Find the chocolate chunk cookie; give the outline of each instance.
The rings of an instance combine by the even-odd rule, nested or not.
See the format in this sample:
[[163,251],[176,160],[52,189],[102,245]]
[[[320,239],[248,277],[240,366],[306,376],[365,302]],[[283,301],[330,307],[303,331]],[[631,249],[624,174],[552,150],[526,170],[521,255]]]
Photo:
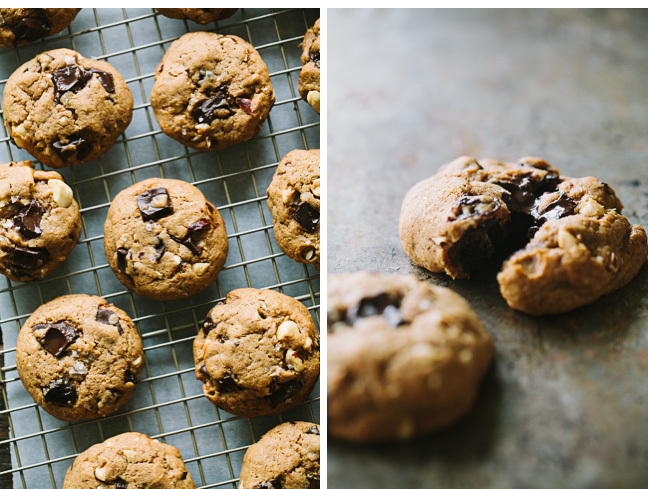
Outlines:
[[223,9],[209,8],[155,8],[159,13],[167,17],[175,19],[187,19],[203,25],[217,20],[221,20],[231,16],[239,9],[235,8],[227,8]]
[[152,439],[147,435],[135,432],[128,432],[116,436],[93,446],[78,456],[67,472],[62,489],[88,489],[92,488],[113,489],[195,489],[195,484],[177,448]]
[[275,97],[267,67],[256,50],[247,42],[235,35],[223,35],[206,32],[192,32],[184,35],[170,45],[156,71],[151,101],[155,116],[163,132],[186,146],[202,151],[219,150],[250,139],[259,132],[274,102]]
[[240,477],[240,484],[238,489],[272,489],[289,488],[320,489],[320,436],[319,425],[305,422],[286,422],[270,430],[256,443],[249,447],[244,456]]
[[109,150],[131,121],[133,108],[133,100],[130,90],[121,75],[107,62],[86,58],[74,51],[67,49],[57,49],[40,54],[17,69],[8,80],[3,92],[3,107],[6,127],[17,146],[24,149],[44,164],[56,168],[79,164],[98,158]]
[[631,224],[620,213],[623,207],[610,186],[592,177],[574,178],[559,175],[559,171],[541,159],[528,157],[522,159],[516,164],[462,157],[444,167],[434,176],[419,183],[409,191],[403,203],[400,220],[400,235],[404,248],[414,263],[434,272],[444,272],[455,278],[464,278],[493,256],[514,254],[505,262],[498,278],[502,294],[512,308],[536,315],[561,313],[595,301],[601,296],[612,292],[627,284],[639,271],[648,253],[645,230],[640,226]]
[[16,358],[18,373],[24,386],[37,403],[47,412],[58,419],[68,421],[97,418],[114,412],[127,402],[133,393],[143,367],[144,354],[141,339],[131,320],[125,312],[99,297],[80,294],[62,296],[39,307],[28,319],[19,333],[16,350]]
[[152,178],[135,184],[119,193],[114,199],[110,207],[104,229],[104,240],[105,252],[109,265],[118,278],[127,288],[144,297],[157,300],[172,300],[188,298],[203,290],[213,282],[224,265],[228,251],[227,231],[221,215],[196,187],[184,181],[170,179]]
[[268,200],[268,206],[272,214],[275,239],[284,253],[298,262],[313,264],[319,271],[320,257],[320,150],[293,150],[284,157],[279,164],[270,186],[267,190]]
[[360,272],[354,274],[330,276],[328,282],[328,422],[329,432],[336,437],[358,442],[376,442],[420,436],[454,423],[470,409],[476,396],[478,385],[488,366],[493,354],[493,346],[488,334],[466,301],[450,290],[420,281],[411,275],[383,275]]
[[0,164],[0,272],[15,281],[29,281],[54,272],[69,255],[80,237],[81,229],[81,217],[71,189],[57,172],[35,170],[32,161],[23,161]]
[[313,27],[306,32],[302,46],[302,52],[301,59],[302,67],[298,81],[298,89],[301,97],[309,103],[319,115],[320,111],[320,18],[315,23]]
[[283,294],[269,290],[238,289],[229,293],[224,303],[219,303],[209,313],[203,327],[198,333],[193,346],[197,378],[204,383],[203,390],[207,398],[217,406],[233,414],[248,417],[275,414],[285,411],[306,399],[313,389],[319,375],[319,339],[314,322],[307,308],[297,300]]
[[0,46],[8,47],[24,45],[37,40],[60,32],[72,22],[81,9],[65,8],[0,8]]

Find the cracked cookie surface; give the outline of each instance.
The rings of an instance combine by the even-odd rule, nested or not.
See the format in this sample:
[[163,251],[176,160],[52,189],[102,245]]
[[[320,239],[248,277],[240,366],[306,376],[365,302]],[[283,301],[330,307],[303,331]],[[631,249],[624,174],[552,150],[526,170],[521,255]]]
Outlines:
[[239,9],[235,8],[156,8],[157,11],[164,16],[175,19],[188,19],[202,25],[218,20],[222,20],[231,16]]
[[151,96],[151,104],[156,118],[163,132],[186,146],[202,151],[221,150],[238,143],[249,140],[259,132],[275,101],[275,97],[267,67],[256,50],[244,40],[236,36],[202,32],[192,32],[184,35],[172,43],[156,70],[155,81]]
[[19,333],[16,350],[17,369],[23,385],[38,404],[47,412],[58,419],[69,421],[98,418],[114,412],[127,402],[132,395],[144,364],[144,354],[141,340],[135,327],[126,313],[100,297],[78,294],[62,296],[39,307],[28,319]]
[[493,346],[489,335],[465,300],[452,291],[417,280],[413,275],[358,273],[330,276],[328,282],[328,337],[327,358],[328,429],[331,436],[357,442],[378,442],[420,436],[450,425],[466,413],[472,406],[481,380],[493,355]]
[[60,32],[72,22],[81,9],[61,8],[0,8],[0,46],[8,47],[24,45],[42,38],[50,36]]
[[197,379],[203,382],[204,395],[215,405],[233,414],[249,417],[281,413],[305,400],[311,392],[319,376],[319,336],[312,318],[307,308],[296,299],[274,291],[249,289],[236,289],[229,293],[224,303],[217,304],[209,313],[203,326],[196,336],[193,348]]
[[81,234],[81,217],[71,189],[57,172],[36,170],[30,161],[6,163],[0,165],[0,272],[15,281],[30,281],[54,272],[71,253]]
[[288,153],[280,162],[270,185],[267,190],[268,200],[268,206],[272,214],[275,239],[284,253],[298,262],[313,264],[318,271],[320,264],[320,150],[294,150]]
[[511,255],[504,263],[498,278],[501,292],[510,307],[535,315],[561,313],[589,303],[624,286],[638,273],[648,254],[645,231],[641,226],[632,224],[620,213],[623,207],[613,190],[606,184],[593,177],[573,178],[560,175],[558,170],[539,158],[525,157],[517,163],[503,163],[493,160],[462,157],[440,169],[436,175],[417,184],[407,193],[401,210],[400,235],[405,250],[415,264],[434,272],[444,272],[455,278],[466,278],[492,256]]
[[119,489],[137,488],[142,489],[196,489],[192,477],[186,467],[179,450],[175,447],[152,439],[144,433],[128,432],[116,436],[94,445],[76,457],[72,465],[67,471],[62,489],[86,489],[90,488]]
[[302,67],[298,81],[298,89],[301,97],[310,104],[319,115],[320,111],[320,19],[318,19],[313,26],[306,32],[302,46],[302,52],[301,59]]
[[275,427],[262,436],[260,440],[247,450],[244,457],[241,472],[239,489],[320,489],[320,428],[317,424],[299,421],[284,423]]
[[181,180],[152,178],[137,183],[120,192],[112,202],[104,227],[104,240],[105,252],[109,265],[118,278],[127,288],[144,297],[156,300],[175,300],[190,297],[203,290],[213,282],[224,265],[228,251],[227,231],[221,214],[203,195],[195,186]]
[[5,123],[10,136],[19,148],[23,148],[45,165],[56,168],[79,164],[96,159],[108,151],[130,123],[133,109],[133,100],[130,90],[121,75],[107,62],[86,58],[74,51],[67,49],[57,49],[42,53],[18,68],[9,78],[3,92],[3,104]]

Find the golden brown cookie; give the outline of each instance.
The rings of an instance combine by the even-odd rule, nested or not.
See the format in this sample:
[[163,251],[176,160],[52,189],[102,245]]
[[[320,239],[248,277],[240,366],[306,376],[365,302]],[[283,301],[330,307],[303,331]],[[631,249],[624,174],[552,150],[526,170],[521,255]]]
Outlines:
[[144,297],[156,300],[174,300],[188,298],[203,290],[213,282],[224,265],[228,251],[227,233],[223,219],[219,212],[195,186],[181,180],[152,178],[137,183],[120,192],[114,199],[110,207],[104,228],[104,240],[105,252],[109,265],[118,278],[127,288]]
[[239,9],[236,8],[156,8],[157,11],[164,16],[175,19],[188,19],[202,25],[218,20],[222,20],[231,16]]
[[44,37],[50,36],[60,32],[72,22],[81,9],[65,8],[0,8],[0,46],[10,47],[24,45]]
[[301,59],[302,67],[298,81],[298,90],[303,99],[307,101],[319,115],[320,111],[320,100],[321,96],[320,87],[320,19],[318,19],[313,26],[306,32],[302,46],[302,52]]
[[273,217],[273,225],[275,238],[280,248],[291,258],[301,263],[311,263],[319,270],[320,263],[320,149],[313,150],[294,150],[288,153],[280,162],[267,192],[268,198],[268,205]]
[[450,425],[463,416],[472,407],[481,380],[493,355],[493,346],[490,337],[466,301],[453,291],[417,280],[413,275],[394,275],[360,272],[352,274],[330,276],[328,282],[328,337],[327,356],[328,430],[335,437],[357,442],[376,442],[420,436]]
[[203,390],[207,398],[217,406],[231,413],[247,417],[275,414],[285,411],[306,399],[311,392],[319,376],[319,336],[312,318],[307,308],[296,299],[274,291],[247,288],[235,290],[229,293],[224,303],[217,304],[209,313],[203,327],[198,333],[193,346],[197,378],[203,382]]
[[144,364],[144,354],[141,340],[135,327],[126,313],[100,297],[79,294],[62,296],[39,307],[29,318],[21,329],[17,340],[16,357],[18,373],[23,384],[32,397],[46,412],[59,419],[69,421],[98,418],[114,412],[127,402],[132,395]]

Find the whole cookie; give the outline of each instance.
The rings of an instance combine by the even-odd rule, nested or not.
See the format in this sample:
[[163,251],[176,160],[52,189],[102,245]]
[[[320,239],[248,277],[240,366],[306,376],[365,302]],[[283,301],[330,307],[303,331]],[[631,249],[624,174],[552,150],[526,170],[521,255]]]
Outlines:
[[45,165],[57,168],[79,164],[98,158],[110,149],[129,124],[132,118],[133,102],[131,92],[121,75],[107,62],[86,58],[74,51],[67,49],[58,49],[42,53],[21,66],[10,77],[3,92],[3,107],[6,127],[17,146],[26,150]]
[[73,21],[81,9],[67,8],[0,8],[0,46],[8,47],[24,45],[44,37],[50,36],[62,31]]
[[297,300],[278,292],[248,288],[231,291],[224,302],[216,305],[209,313],[203,327],[195,339],[193,348],[197,379],[203,382],[203,390],[207,398],[217,406],[233,414],[248,417],[275,414],[285,411],[306,399],[311,392],[319,376],[319,337],[313,320],[307,308]]
[[188,19],[203,25],[217,20],[221,20],[231,16],[239,9],[235,8],[226,8],[222,9],[210,8],[155,8],[159,13],[167,17],[175,19]]
[[203,195],[195,186],[181,180],[152,178],[137,183],[120,192],[114,199],[109,209],[104,229],[104,243],[106,257],[111,268],[118,278],[127,288],[144,297],[157,300],[172,300],[188,298],[203,290],[213,282],[224,265],[228,251],[227,232],[221,214]]
[[23,161],[0,164],[0,272],[12,280],[22,282],[32,280],[54,272],[70,254],[80,236],[81,230],[81,217],[71,189],[57,172],[35,170],[32,161]]
[[38,404],[47,412],[60,420],[71,421],[96,418],[110,414],[126,403],[133,393],[143,367],[144,354],[141,339],[131,320],[125,312],[99,297],[80,294],[62,296],[39,307],[28,319],[22,328],[17,339],[16,359],[19,376],[26,389]]
[[498,278],[502,294],[512,308],[536,315],[561,313],[595,301],[601,296],[612,292],[627,284],[639,271],[648,253],[646,234],[641,226],[631,224],[620,213],[623,207],[610,186],[592,177],[576,178],[561,176],[558,170],[539,158],[525,157],[516,164],[462,157],[440,169],[436,175],[419,183],[409,191],[403,203],[400,220],[400,235],[404,248],[414,263],[434,272],[444,272],[455,278],[464,278],[494,255],[508,255],[517,250],[504,264]]
[[262,436],[258,442],[249,447],[244,456],[240,477],[239,489],[278,489],[282,488],[319,489],[320,485],[320,436],[319,425],[311,423],[298,421],[300,422],[287,422],[275,427]]
[[151,104],[156,118],[163,132],[186,146],[202,151],[219,150],[250,139],[259,132],[275,101],[275,97],[267,67],[256,50],[248,43],[237,36],[223,35],[207,32],[193,32],[184,35],[172,43],[157,68],[151,98]]
[[187,469],[179,451],[176,447],[152,439],[147,435],[135,432],[128,432],[110,438],[102,443],[96,444],[77,456],[71,467],[67,471],[62,489],[93,489],[97,488],[124,489],[134,488],[141,489],[196,489],[191,475]]
[[268,206],[272,214],[275,239],[284,253],[298,262],[313,264],[319,271],[320,259],[320,149],[315,150],[293,150],[284,157],[279,164],[272,181],[267,191],[268,199]]
[[301,97],[309,103],[319,115],[320,111],[320,19],[318,19],[312,28],[308,29],[305,35],[302,47],[302,52],[301,59],[302,67],[298,81],[298,89]]
[[359,272],[354,274],[330,276],[328,282],[328,375],[327,379],[328,401],[328,429],[333,436],[357,442],[376,442],[420,436],[454,423],[470,409],[476,397],[478,386],[493,356],[493,346],[488,334],[466,301],[450,290],[420,281],[411,275],[383,275]]

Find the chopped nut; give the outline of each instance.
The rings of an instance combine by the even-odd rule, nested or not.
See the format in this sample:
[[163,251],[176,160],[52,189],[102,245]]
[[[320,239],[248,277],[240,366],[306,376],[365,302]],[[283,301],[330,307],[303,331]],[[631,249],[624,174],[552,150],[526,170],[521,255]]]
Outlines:
[[298,191],[297,193],[294,188],[289,186],[290,187],[288,187],[282,191],[282,198],[283,202],[289,205],[292,205],[297,203],[300,195]]
[[291,366],[295,371],[299,372],[305,369],[303,358],[302,360],[301,356],[297,352],[289,348],[286,352],[285,360],[287,364]]
[[125,455],[128,462],[128,463],[132,463],[137,453],[135,450],[125,449],[123,451],[124,456]]
[[310,350],[313,342],[311,338],[309,337],[307,337],[304,344],[304,348],[307,350]]
[[19,148],[24,148],[24,140],[27,136],[27,131],[23,124],[21,124],[12,128],[11,136],[16,144]]
[[287,337],[294,337],[299,334],[299,329],[296,323],[291,320],[282,322],[277,329],[277,339],[281,340]]
[[468,363],[471,361],[473,357],[472,352],[468,349],[464,349],[459,352],[459,353],[458,357],[461,363]]
[[608,266],[609,269],[613,272],[617,272],[620,268],[619,264],[619,260],[617,256],[613,251],[610,256],[610,262]]
[[311,191],[314,196],[319,197],[320,197],[320,180],[318,179],[314,181],[311,187]]
[[70,187],[62,181],[57,179],[50,179],[47,183],[52,190],[52,195],[59,207],[66,208],[70,206],[73,200],[73,193]]
[[304,254],[304,256],[305,260],[310,261],[314,258],[315,254],[315,250],[312,248],[308,248]]
[[582,205],[580,209],[580,213],[586,216],[592,217],[596,217],[601,216],[605,213],[605,208],[595,200],[589,197]]
[[137,368],[138,367],[142,364],[142,360],[143,360],[141,356],[138,356],[133,362],[133,366]]
[[198,276],[200,276],[204,274],[207,270],[210,264],[206,263],[195,263],[193,264],[192,265],[192,271]]
[[319,114],[320,108],[320,92],[318,91],[309,91],[307,95],[307,101]]
[[563,249],[569,249],[578,245],[577,239],[569,232],[563,229],[559,229],[558,234],[558,246]]
[[96,469],[95,468],[94,474],[96,478],[97,479],[103,482],[107,482],[106,481],[109,471],[108,467],[104,466]]

